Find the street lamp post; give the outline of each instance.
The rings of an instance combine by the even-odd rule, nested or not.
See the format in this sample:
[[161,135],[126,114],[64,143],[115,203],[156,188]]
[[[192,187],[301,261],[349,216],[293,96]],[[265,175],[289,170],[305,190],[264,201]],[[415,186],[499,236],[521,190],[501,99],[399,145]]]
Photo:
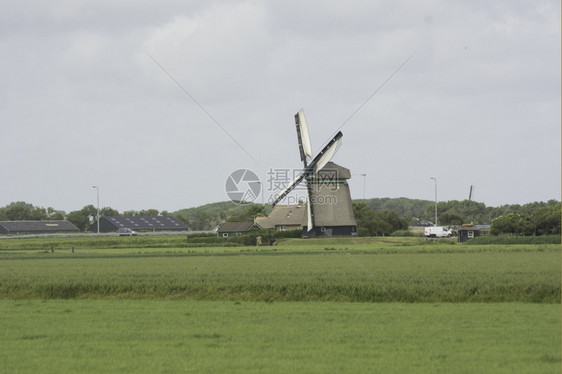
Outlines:
[[92,188],[95,188],[97,192],[97,213],[96,217],[97,221],[97,233],[99,236],[100,231],[99,222],[100,216],[99,199],[99,186],[92,186]]
[[434,180],[435,184],[435,219],[435,226],[439,225],[438,224],[437,219],[437,179],[434,177],[430,177],[430,179]]
[[362,173],[361,175],[363,178],[363,200],[365,200],[365,192],[366,178],[367,174],[366,173]]

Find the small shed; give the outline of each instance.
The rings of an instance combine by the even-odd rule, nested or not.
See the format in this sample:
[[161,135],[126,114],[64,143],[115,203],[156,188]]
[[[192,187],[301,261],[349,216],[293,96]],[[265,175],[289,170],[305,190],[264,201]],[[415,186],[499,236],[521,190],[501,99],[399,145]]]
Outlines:
[[458,235],[458,242],[462,243],[480,235],[480,228],[472,224],[464,224],[459,228],[457,229]]
[[218,235],[224,237],[228,237],[228,236],[245,234],[251,231],[261,230],[261,227],[253,221],[249,221],[247,222],[226,222],[220,226],[217,230]]

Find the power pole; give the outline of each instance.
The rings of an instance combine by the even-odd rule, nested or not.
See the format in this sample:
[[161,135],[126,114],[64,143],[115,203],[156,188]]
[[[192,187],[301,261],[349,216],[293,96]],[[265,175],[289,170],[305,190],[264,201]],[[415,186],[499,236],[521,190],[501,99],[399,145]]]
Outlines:
[[433,179],[435,183],[435,219],[435,226],[439,225],[438,224],[437,213],[437,179],[434,177],[430,177],[430,179]]
[[99,224],[100,216],[99,199],[99,186],[92,186],[92,188],[95,188],[97,192],[97,213],[96,217],[97,221],[97,233],[99,236],[100,232],[100,229]]

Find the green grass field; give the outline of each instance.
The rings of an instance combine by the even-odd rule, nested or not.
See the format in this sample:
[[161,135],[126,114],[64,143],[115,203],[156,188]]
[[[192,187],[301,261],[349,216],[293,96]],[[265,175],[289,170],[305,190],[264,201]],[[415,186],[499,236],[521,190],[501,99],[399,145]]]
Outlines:
[[87,250],[75,252],[36,253],[28,251],[0,254],[0,297],[19,298],[91,298],[110,297],[133,298],[160,298],[247,301],[332,301],[375,302],[468,302],[475,301],[498,302],[560,302],[560,249],[556,246],[520,247],[501,250],[483,250],[479,247],[462,247],[467,250],[452,251],[449,247],[409,246],[374,250],[324,249],[314,250],[310,248],[305,252],[268,250],[256,252],[245,249],[212,249],[195,253],[157,249],[129,252],[125,250]]
[[2,300],[0,304],[3,315],[1,322],[0,365],[5,373],[74,373],[81,372],[158,373],[201,372],[218,373],[324,373],[328,372],[355,373],[515,373],[560,373],[560,306],[556,304],[485,303],[447,303],[427,304],[307,302],[231,302],[103,299],[98,300]]
[[13,373],[46,372],[161,372],[284,372],[356,372],[560,373],[560,244],[466,245],[445,241],[428,241],[418,238],[365,238],[318,240],[285,240],[273,247],[193,247],[182,245],[186,237],[142,238],[61,238],[0,240],[0,347],[0,371]]

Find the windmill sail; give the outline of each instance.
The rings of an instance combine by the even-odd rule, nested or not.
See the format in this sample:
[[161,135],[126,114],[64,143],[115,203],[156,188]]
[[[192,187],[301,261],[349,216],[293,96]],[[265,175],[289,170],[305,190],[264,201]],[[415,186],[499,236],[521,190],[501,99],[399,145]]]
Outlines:
[[306,120],[302,108],[295,116],[295,120],[297,132],[298,140],[300,155],[305,167],[307,166],[307,158],[312,158],[312,150],[310,138]]
[[305,171],[303,170],[298,176],[281,191],[276,199],[272,202],[272,206],[274,206],[277,204],[288,194],[305,178]]
[[[342,133],[338,132],[334,137],[322,150],[306,168],[286,187],[281,191],[276,199],[272,203],[273,207],[277,204],[286,196],[306,177],[307,179],[311,177],[313,173],[315,173],[326,165],[336,153],[341,143]],[[307,187],[310,191],[310,186],[308,183]]]
[[312,197],[311,193],[311,189],[309,187],[308,192],[308,196],[307,213],[307,231],[311,231],[314,227],[313,212],[311,201],[311,197]]
[[332,139],[320,152],[308,166],[309,173],[315,173],[323,168],[333,157],[339,148],[341,144],[341,140],[343,136],[342,132],[340,130]]

